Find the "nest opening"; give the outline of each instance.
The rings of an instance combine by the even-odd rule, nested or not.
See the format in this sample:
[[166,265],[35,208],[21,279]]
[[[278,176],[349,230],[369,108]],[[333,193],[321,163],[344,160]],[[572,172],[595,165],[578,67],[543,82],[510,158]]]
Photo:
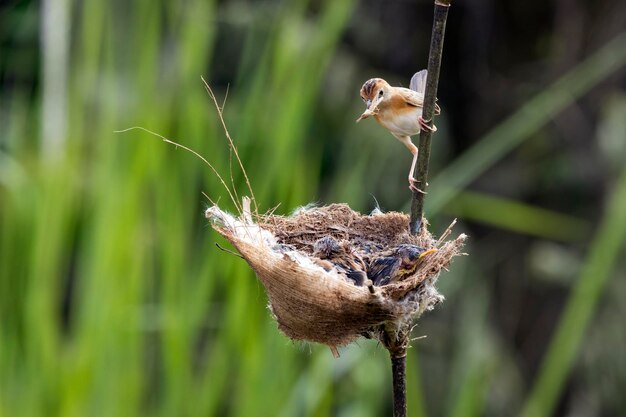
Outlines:
[[327,344],[332,348],[347,344],[361,336],[382,340],[389,329],[400,331],[408,326],[425,311],[429,310],[444,299],[436,290],[435,284],[439,273],[450,264],[453,257],[460,254],[465,235],[446,241],[451,232],[450,226],[437,241],[429,232],[425,224],[418,235],[409,234],[409,216],[402,213],[376,211],[368,215],[357,213],[345,204],[334,204],[323,207],[303,207],[288,216],[270,214],[254,215],[247,209],[237,218],[213,206],[205,212],[216,230],[232,243],[254,270],[266,289],[270,308],[281,330],[291,339],[312,341]]

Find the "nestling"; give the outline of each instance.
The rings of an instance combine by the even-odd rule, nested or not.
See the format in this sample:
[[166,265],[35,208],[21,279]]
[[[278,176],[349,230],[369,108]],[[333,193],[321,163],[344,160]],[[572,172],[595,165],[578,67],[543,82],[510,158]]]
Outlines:
[[363,260],[346,241],[339,242],[331,236],[327,236],[317,240],[314,244],[313,249],[313,255],[319,259],[318,264],[328,271],[334,268],[340,273],[344,274],[358,286],[367,284],[366,264]]
[[[436,127],[430,127],[427,122],[422,119],[423,108],[427,74],[427,70],[423,70],[413,75],[410,82],[410,89],[390,86],[384,79],[374,78],[365,82],[360,91],[361,97],[368,107],[357,120],[358,122],[371,116],[409,149],[413,156],[412,162],[408,177],[409,187],[412,191],[423,192],[416,187],[414,174],[418,153],[418,149],[411,140],[411,136],[418,134],[421,130],[436,131]],[[440,114],[440,108],[435,104],[435,114]]]
[[438,250],[433,248],[427,250],[418,246],[407,244],[402,244],[397,247],[382,253],[370,260],[367,270],[367,275],[375,285],[380,286],[399,281],[401,281],[415,273],[418,266],[425,257],[437,251]]

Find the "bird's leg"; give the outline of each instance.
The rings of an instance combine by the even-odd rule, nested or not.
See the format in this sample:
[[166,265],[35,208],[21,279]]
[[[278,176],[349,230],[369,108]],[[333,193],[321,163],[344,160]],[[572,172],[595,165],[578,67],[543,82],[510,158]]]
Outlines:
[[415,145],[411,140],[410,136],[393,135],[402,142],[413,155],[413,158],[411,166],[408,177],[409,187],[412,191],[421,193],[426,194],[415,185],[419,182],[413,177],[414,173],[418,156],[418,149]]
[[417,192],[424,194],[426,194],[427,193],[421,190],[422,189],[417,188],[416,183],[418,182],[414,177],[414,173],[418,156],[418,151],[417,147],[414,147],[413,158],[408,178],[410,191]]
[[[425,192],[415,186],[415,184],[417,181],[414,177],[414,172],[418,154],[417,148],[415,148],[415,152],[413,154],[413,159],[409,176],[409,181],[410,185],[409,187],[412,191],[421,193],[426,194]],[[426,131],[432,132],[436,132],[437,130],[436,126],[429,126],[427,122],[419,115],[418,121],[421,128]]]
[[433,125],[432,127],[427,124],[430,122],[425,121],[421,116],[418,118],[418,122],[421,128],[424,130],[432,132],[436,132],[437,130],[436,126]]

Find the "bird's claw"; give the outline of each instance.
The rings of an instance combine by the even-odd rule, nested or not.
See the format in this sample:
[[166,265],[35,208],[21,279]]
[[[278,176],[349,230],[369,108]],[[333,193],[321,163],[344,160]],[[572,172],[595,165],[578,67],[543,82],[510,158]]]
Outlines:
[[415,184],[419,182],[415,178],[409,177],[409,187],[411,191],[423,194],[427,194],[428,193],[418,188]]
[[426,121],[420,116],[418,119],[418,121],[420,125],[423,130],[432,132],[436,132],[437,130],[436,126],[434,124],[432,127],[427,124],[430,123]]

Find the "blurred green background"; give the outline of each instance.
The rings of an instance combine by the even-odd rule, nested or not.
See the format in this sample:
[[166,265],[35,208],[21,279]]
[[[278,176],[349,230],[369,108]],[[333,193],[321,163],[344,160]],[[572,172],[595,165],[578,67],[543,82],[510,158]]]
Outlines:
[[[343,350],[336,360],[325,346],[290,342],[271,319],[263,289],[244,262],[215,248],[215,242],[227,245],[204,221],[205,193],[231,211],[233,207],[215,177],[200,160],[143,132],[113,133],[138,124],[201,152],[226,178],[230,174],[227,141],[199,76],[205,76],[221,100],[230,87],[223,114],[249,174],[260,208],[285,213],[307,203],[345,202],[366,213],[378,202],[384,210],[408,210],[407,173],[411,157],[404,147],[371,120],[353,123],[364,107],[357,92],[366,79],[377,76],[404,87],[414,72],[426,66],[432,18],[431,1],[323,1],[7,0],[0,2],[0,416],[379,416],[391,414],[390,368],[386,351],[365,339]],[[471,235],[467,251],[438,282],[447,302],[422,318],[417,329],[408,360],[409,416],[626,416],[626,249],[626,2],[603,0],[500,2],[473,0],[453,3],[448,22],[439,92],[442,113],[433,145],[430,186],[425,208],[436,235],[458,216],[457,232]],[[243,176],[234,165],[233,182],[240,195],[247,193]]]

